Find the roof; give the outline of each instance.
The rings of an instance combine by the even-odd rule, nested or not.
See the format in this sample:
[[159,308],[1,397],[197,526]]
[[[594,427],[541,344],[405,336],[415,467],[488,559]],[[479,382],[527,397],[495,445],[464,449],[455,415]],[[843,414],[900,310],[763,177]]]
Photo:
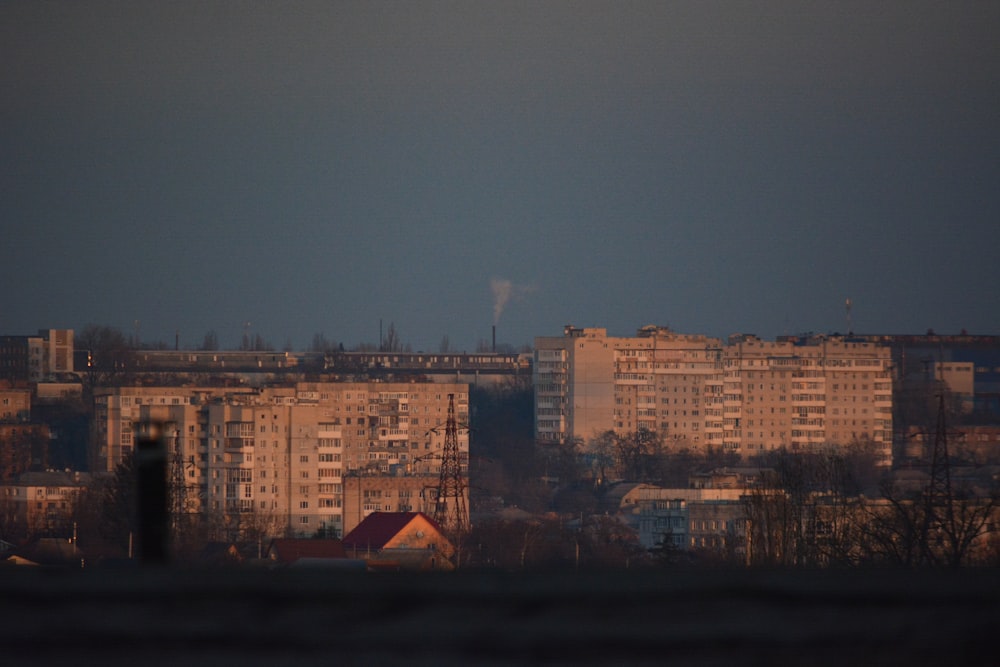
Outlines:
[[434,520],[421,512],[374,512],[363,519],[350,533],[343,538],[343,543],[345,547],[357,549],[381,549],[416,518],[421,517],[425,520],[440,534],[441,530]]
[[40,538],[32,543],[19,548],[12,554],[12,558],[18,558],[40,565],[70,565],[78,567],[84,555],[78,548],[75,542],[64,538]]
[[332,539],[301,539],[283,538],[272,540],[267,551],[268,557],[279,562],[289,564],[304,558],[314,559],[323,558],[327,559],[336,558],[346,558],[344,547],[340,540]]
[[86,485],[91,481],[92,475],[85,472],[63,471],[31,471],[20,474],[14,482],[8,482],[6,486],[30,486],[53,487],[81,487]]

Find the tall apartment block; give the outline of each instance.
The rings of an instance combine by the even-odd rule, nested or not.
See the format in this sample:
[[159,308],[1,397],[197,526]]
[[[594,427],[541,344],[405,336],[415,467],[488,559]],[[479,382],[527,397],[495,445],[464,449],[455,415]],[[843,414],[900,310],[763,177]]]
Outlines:
[[663,327],[645,326],[633,337],[609,337],[605,329],[565,327],[563,337],[536,337],[534,366],[536,438],[549,442],[587,441],[603,431],[625,433],[644,429],[657,433],[668,446],[698,448],[717,447],[748,456],[772,449],[806,450],[826,444],[846,444],[858,441],[873,442],[888,463],[892,453],[892,384],[890,351],[873,343],[835,336],[787,337],[771,343],[749,335],[732,336],[727,342],[700,335],[679,334]]
[[[468,422],[468,385],[455,383],[395,383],[383,382],[317,383],[303,382],[288,386],[262,388],[126,387],[107,389],[95,397],[98,446],[93,455],[94,470],[110,471],[133,451],[136,422],[155,421],[164,427],[177,510],[231,523],[243,517],[267,521],[271,530],[309,536],[320,529],[344,530],[344,476],[352,474],[393,477],[423,476],[427,486],[436,487],[443,448],[449,393],[454,395],[457,421]],[[467,430],[459,430],[459,450],[467,462],[469,444]]]
[[[703,336],[677,334],[660,327],[643,327],[635,338],[609,337],[604,328],[578,328],[567,326],[562,337],[540,337],[535,339],[534,381],[536,394],[536,435],[542,441],[586,440],[601,432],[612,430],[619,432],[635,431],[643,428],[675,438],[691,433],[700,442],[708,436],[705,427],[709,406],[706,396],[721,395],[721,341]],[[721,445],[721,404],[717,439]]]

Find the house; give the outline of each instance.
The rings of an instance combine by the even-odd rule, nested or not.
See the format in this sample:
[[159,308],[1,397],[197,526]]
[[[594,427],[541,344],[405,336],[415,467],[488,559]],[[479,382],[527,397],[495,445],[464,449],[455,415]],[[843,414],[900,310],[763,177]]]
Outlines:
[[340,540],[334,539],[283,538],[271,540],[264,557],[275,565],[300,567],[307,564],[312,565],[322,564],[337,565],[331,561],[343,561],[347,558],[344,546]]
[[356,528],[343,538],[343,544],[349,556],[364,558],[372,569],[419,570],[450,570],[454,567],[450,560],[456,549],[444,535],[439,525],[432,519],[422,512],[374,512],[366,517]]
[[12,564],[33,566],[82,568],[85,564],[85,558],[83,553],[78,547],[74,539],[58,538],[39,538],[31,543],[17,549],[7,557],[7,561]]

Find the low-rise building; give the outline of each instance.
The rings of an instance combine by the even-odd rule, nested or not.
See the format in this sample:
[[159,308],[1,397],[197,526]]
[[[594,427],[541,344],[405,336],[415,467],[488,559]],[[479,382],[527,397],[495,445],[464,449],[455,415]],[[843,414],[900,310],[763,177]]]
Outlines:
[[89,473],[53,471],[23,473],[14,480],[0,484],[0,508],[6,521],[20,528],[28,535],[38,535],[62,533],[69,538],[72,530],[71,522],[76,500],[92,480]]
[[392,569],[449,570],[454,567],[450,560],[456,549],[444,535],[440,527],[428,516],[421,512],[376,512],[367,516],[363,521],[344,537],[342,541],[349,557],[365,559],[372,568]]

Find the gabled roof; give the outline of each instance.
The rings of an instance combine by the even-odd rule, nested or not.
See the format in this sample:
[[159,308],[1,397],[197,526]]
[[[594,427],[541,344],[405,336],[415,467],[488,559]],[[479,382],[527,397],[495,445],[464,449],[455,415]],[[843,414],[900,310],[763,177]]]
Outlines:
[[374,512],[362,520],[350,533],[343,538],[343,543],[346,548],[380,550],[394,537],[406,528],[416,517],[422,517],[436,532],[441,533],[440,527],[429,517],[421,512]]
[[340,540],[332,539],[299,539],[283,538],[272,540],[267,551],[267,557],[278,562],[289,564],[303,558],[315,559],[320,558],[346,558],[344,547]]

